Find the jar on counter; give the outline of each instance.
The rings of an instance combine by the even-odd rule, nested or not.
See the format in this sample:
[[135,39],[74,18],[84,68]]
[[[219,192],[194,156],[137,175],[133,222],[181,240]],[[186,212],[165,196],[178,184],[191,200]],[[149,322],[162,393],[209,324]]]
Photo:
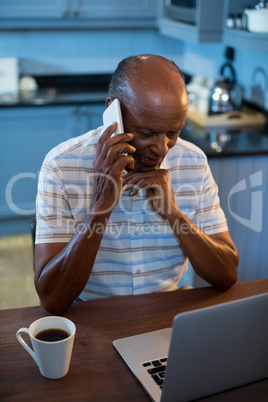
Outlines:
[[186,87],[188,95],[188,104],[189,110],[194,111],[195,111],[198,106],[198,102],[199,94],[205,84],[206,80],[202,75],[198,75],[194,76]]
[[211,90],[214,85],[214,80],[210,79],[207,79],[201,75],[196,75],[198,76],[193,77],[189,84],[186,87],[188,95],[189,110],[193,112],[197,111],[202,114],[208,114],[209,108],[209,98]]

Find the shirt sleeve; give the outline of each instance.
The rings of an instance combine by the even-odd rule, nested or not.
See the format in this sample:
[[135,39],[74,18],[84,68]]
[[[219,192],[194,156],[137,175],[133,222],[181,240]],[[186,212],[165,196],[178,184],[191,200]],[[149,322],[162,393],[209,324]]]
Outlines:
[[213,177],[209,166],[207,162],[204,168],[204,177],[202,185],[194,219],[194,223],[200,228],[207,234],[209,235],[227,231],[228,227],[225,215],[220,205],[220,201],[218,193],[218,187]]
[[43,163],[39,177],[36,204],[36,219],[37,223],[36,228],[36,244],[44,243],[69,242],[75,232],[75,222],[73,218],[66,191],[61,177],[61,173],[59,168],[47,159],[45,159]]

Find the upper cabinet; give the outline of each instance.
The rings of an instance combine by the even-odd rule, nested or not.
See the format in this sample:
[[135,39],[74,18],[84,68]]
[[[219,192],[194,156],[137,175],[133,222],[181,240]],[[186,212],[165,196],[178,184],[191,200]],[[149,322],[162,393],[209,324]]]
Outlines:
[[47,0],[43,1],[39,0],[0,0],[0,13],[1,27],[4,22],[8,22],[15,19],[21,20],[22,19],[40,18],[44,19],[51,18],[59,18],[65,15],[68,9],[68,0]]
[[228,46],[248,50],[262,52],[268,52],[268,34],[250,32],[245,26],[246,17],[244,10],[257,4],[259,0],[0,0],[0,30],[34,29],[107,29],[146,28],[154,28],[158,27],[161,34],[174,38],[194,43],[223,43]]
[[212,43],[221,42],[222,38],[223,13],[224,5],[224,0],[160,0],[159,9],[159,28],[161,33],[167,36],[195,43]]
[[156,23],[158,0],[57,0],[0,0],[0,29],[19,29],[80,28],[92,29],[97,28],[122,28],[145,27],[154,27]]
[[258,0],[226,0],[224,10],[224,20],[223,43],[229,46],[246,50],[262,52],[268,52],[268,33],[261,33],[251,32],[247,29],[248,21],[248,16],[244,12],[247,8],[251,7],[253,8],[258,2]]
[[156,5],[157,1],[155,0],[87,0],[72,0],[71,3],[72,9],[72,13],[82,18],[98,19],[119,18],[139,18],[143,19],[156,17],[157,8]]

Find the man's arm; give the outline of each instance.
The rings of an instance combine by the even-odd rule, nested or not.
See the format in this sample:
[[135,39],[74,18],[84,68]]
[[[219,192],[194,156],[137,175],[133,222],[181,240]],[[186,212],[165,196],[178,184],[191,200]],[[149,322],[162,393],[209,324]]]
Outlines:
[[189,259],[194,269],[199,276],[217,288],[225,291],[237,281],[237,269],[239,258],[237,250],[232,240],[228,231],[212,235],[208,235],[194,224],[192,221],[185,216],[176,203],[168,171],[163,169],[139,174],[130,172],[124,176],[124,190],[130,190],[132,195],[137,194],[139,188],[146,187],[147,198],[151,208],[167,222],[180,243],[184,253]]
[[128,143],[133,138],[133,134],[120,134],[111,138],[111,134],[115,131],[116,125],[111,125],[100,138],[94,163],[94,183],[93,194],[89,210],[81,224],[84,230],[77,230],[69,243],[37,244],[35,254],[35,285],[42,304],[46,310],[62,316],[84,288],[90,276],[101,241],[108,221],[113,210],[121,198],[123,181],[122,177],[124,166],[134,169],[134,158],[128,154],[134,153],[135,148]]
[[171,217],[169,217],[168,221],[175,235],[181,244],[184,254],[188,257],[191,264],[197,274],[202,278],[220,290],[226,290],[232,286],[237,280],[237,269],[239,258],[237,250],[228,231],[223,232],[212,235],[208,235],[195,225],[180,211],[179,211]]
[[[46,310],[57,315],[63,315],[76,298],[77,298],[84,288],[90,276],[106,225],[108,217],[101,215],[97,217],[87,215],[82,223],[89,229],[87,231],[83,230],[77,232],[68,244],[64,243],[53,243],[37,244],[35,247],[35,286],[40,298],[41,303]],[[102,224],[102,229],[100,230]]]

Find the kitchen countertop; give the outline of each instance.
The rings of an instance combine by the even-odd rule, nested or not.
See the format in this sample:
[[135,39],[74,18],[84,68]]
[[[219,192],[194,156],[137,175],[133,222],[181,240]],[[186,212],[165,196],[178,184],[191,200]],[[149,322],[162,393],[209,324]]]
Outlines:
[[34,106],[49,106],[75,104],[80,104],[104,102],[107,96],[109,83],[111,78],[111,74],[97,74],[95,75],[75,75],[43,76],[31,77],[35,80],[38,89],[34,91],[22,91],[16,94],[8,94],[0,95],[0,108]]
[[107,96],[107,91],[102,90],[84,91],[79,90],[71,92],[67,91],[51,89],[46,91],[42,90],[34,92],[23,93],[12,95],[7,94],[0,96],[0,107],[3,108],[14,107],[37,106],[55,106],[73,104],[82,104],[99,103],[104,103]]
[[193,143],[202,149],[208,157],[212,158],[241,156],[258,155],[268,155],[268,127],[259,126],[251,127],[244,127],[232,129],[224,127],[208,128],[207,129],[186,121],[186,123],[181,133],[181,138]]

